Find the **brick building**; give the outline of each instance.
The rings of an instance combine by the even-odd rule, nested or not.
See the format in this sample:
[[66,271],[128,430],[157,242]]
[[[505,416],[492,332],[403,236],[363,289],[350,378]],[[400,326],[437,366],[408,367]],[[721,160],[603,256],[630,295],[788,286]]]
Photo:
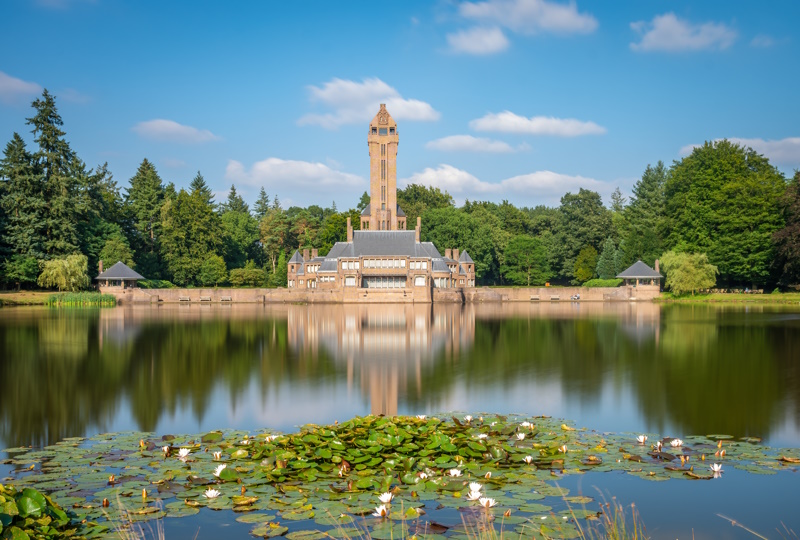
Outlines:
[[473,261],[467,252],[447,248],[443,256],[432,243],[420,241],[421,221],[418,217],[414,231],[406,231],[406,216],[397,203],[396,162],[399,134],[396,123],[383,105],[368,126],[368,142],[370,161],[370,202],[361,214],[359,231],[353,231],[349,217],[347,223],[347,242],[336,242],[327,255],[319,256],[316,250],[296,251],[288,263],[288,288],[342,289],[346,292],[385,292],[387,301],[397,294],[429,299],[431,288],[466,288],[475,286],[475,270]]

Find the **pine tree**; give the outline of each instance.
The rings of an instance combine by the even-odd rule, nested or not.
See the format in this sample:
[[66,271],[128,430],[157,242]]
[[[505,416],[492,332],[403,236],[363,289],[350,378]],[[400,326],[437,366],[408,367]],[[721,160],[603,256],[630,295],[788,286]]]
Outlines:
[[3,235],[5,243],[10,255],[20,255],[41,259],[45,257],[44,241],[44,215],[46,208],[40,176],[34,173],[33,157],[26,149],[25,141],[15,132],[12,139],[6,146],[3,159],[0,163],[0,176],[4,185],[4,192],[0,203],[6,215],[6,223]]
[[238,194],[234,185],[232,185],[226,203],[223,204],[223,212],[232,212],[245,213],[249,214],[249,208],[243,198]]
[[161,211],[164,203],[165,191],[161,179],[152,163],[145,158],[140,165],[136,173],[130,180],[130,186],[127,190],[126,203],[131,216],[132,226],[132,246],[134,250],[136,263],[140,273],[144,276],[151,279],[162,278],[163,266],[160,259],[158,243],[160,239],[161,227]]
[[197,174],[190,184],[190,191],[193,196],[198,196],[204,203],[209,205],[213,208],[216,206],[213,198],[213,194],[199,170]]
[[655,167],[648,165],[641,178],[633,187],[633,195],[624,213],[624,229],[625,247],[624,262],[627,266],[640,259],[647,264],[652,266],[656,258],[662,253],[664,244],[662,234],[665,209],[664,186],[670,173],[660,160]]
[[596,273],[600,279],[611,279],[616,276],[615,265],[615,258],[617,250],[616,246],[612,238],[608,237],[603,244],[603,248],[597,263],[596,269]]
[[260,189],[259,196],[254,206],[254,209],[256,217],[259,220],[264,217],[270,208],[270,203],[269,198],[263,186]]

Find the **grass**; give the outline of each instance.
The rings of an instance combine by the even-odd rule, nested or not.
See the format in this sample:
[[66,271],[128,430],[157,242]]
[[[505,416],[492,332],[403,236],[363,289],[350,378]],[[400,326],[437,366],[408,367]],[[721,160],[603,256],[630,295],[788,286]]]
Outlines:
[[53,307],[111,307],[116,306],[116,299],[114,295],[108,294],[102,294],[98,292],[78,292],[76,293],[63,293],[51,294],[47,301],[47,305]]
[[53,294],[49,291],[0,291],[0,306],[16,306],[39,305],[47,305],[49,297]]
[[755,304],[764,305],[787,304],[796,304],[800,303],[800,293],[796,292],[761,294],[727,293],[714,293],[675,295],[671,292],[662,293],[661,297],[654,300],[655,302],[668,303],[693,304],[711,303],[718,304]]

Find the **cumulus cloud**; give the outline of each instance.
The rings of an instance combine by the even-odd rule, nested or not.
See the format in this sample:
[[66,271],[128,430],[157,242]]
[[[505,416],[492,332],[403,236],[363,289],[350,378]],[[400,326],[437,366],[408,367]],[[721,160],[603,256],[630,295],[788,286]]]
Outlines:
[[545,0],[489,0],[482,2],[464,2],[459,7],[460,14],[465,17],[487,23],[496,24],[522,34],[535,34],[547,32],[565,34],[585,34],[593,32],[598,26],[597,20],[591,15],[579,12],[574,1],[567,3],[562,3]]
[[327,129],[335,129],[342,125],[369,122],[377,112],[381,103],[385,103],[389,112],[395,120],[417,121],[434,121],[440,119],[440,113],[429,104],[421,100],[403,98],[398,91],[378,78],[367,78],[360,82],[335,78],[319,87],[313,85],[308,87],[311,103],[319,103],[333,110],[323,114],[307,114],[298,120],[298,125],[318,125]]
[[731,46],[737,38],[737,32],[723,23],[708,22],[701,24],[693,24],[687,21],[679,19],[673,12],[655,16],[651,22],[639,21],[631,23],[630,27],[642,37],[638,43],[630,43],[631,50],[644,52],[653,51],[662,51],[671,52],[705,50],[724,50]]
[[191,126],[183,125],[171,120],[163,119],[154,119],[136,124],[132,129],[136,133],[145,138],[162,141],[185,143],[202,143],[217,140],[220,138],[207,130],[202,130]]
[[39,93],[42,91],[42,87],[36,83],[23,80],[9,75],[0,70],[0,102],[7,104],[11,104]]
[[435,150],[461,152],[510,153],[528,148],[525,145],[515,148],[505,142],[486,138],[480,138],[469,135],[453,135],[426,142],[426,148]]
[[[767,140],[760,138],[744,138],[730,137],[728,141],[750,148],[767,157],[770,161],[784,165],[800,165],[800,137],[792,137],[776,140]],[[681,148],[679,152],[682,157],[688,155],[697,147],[702,146],[702,144],[690,144]]]
[[399,181],[406,186],[413,183],[439,188],[451,194],[459,203],[466,199],[490,199],[498,200],[511,197],[523,204],[534,202],[544,202],[553,203],[568,191],[576,191],[582,187],[603,193],[609,190],[607,184],[592,178],[562,174],[550,171],[538,171],[505,179],[495,183],[484,181],[465,171],[447,164],[442,164],[435,168],[427,168]]
[[757,48],[767,48],[771,47],[775,44],[775,40],[771,37],[767,35],[757,35],[751,40],[750,45]]
[[253,164],[249,170],[240,162],[235,160],[230,160],[227,165],[225,175],[226,180],[233,183],[255,186],[289,187],[303,189],[345,189],[362,186],[367,181],[356,175],[335,170],[322,163],[292,160],[287,160],[271,157]]
[[447,40],[452,52],[476,55],[487,55],[497,53],[506,50],[510,43],[500,28],[496,27],[487,28],[479,27],[468,29],[447,35]]
[[518,115],[509,111],[498,113],[490,113],[481,118],[473,120],[469,124],[471,128],[477,131],[486,131],[538,135],[547,135],[565,137],[600,134],[607,133],[605,128],[593,122],[542,116],[526,117]]

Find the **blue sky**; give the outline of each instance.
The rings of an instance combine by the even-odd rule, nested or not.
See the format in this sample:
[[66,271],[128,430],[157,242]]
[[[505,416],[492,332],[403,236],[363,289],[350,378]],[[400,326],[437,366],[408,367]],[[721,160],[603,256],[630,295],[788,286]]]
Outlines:
[[800,3],[792,0],[757,3],[737,1],[606,1],[513,0],[394,2],[171,2],[104,0],[5,0],[0,7],[0,137],[3,146],[15,130],[31,141],[25,118],[31,115],[30,103],[45,87],[55,94],[72,148],[92,167],[105,162],[124,187],[144,157],[155,163],[163,179],[185,188],[199,169],[221,200],[232,183],[252,202],[261,186],[287,204],[353,207],[368,185],[367,124],[383,101],[399,127],[398,184],[414,182],[446,188],[458,200],[508,200],[518,205],[557,204],[563,193],[585,187],[599,191],[606,199],[617,185],[627,194],[648,163],[678,159],[694,144],[723,137],[739,139],[767,156],[787,175],[800,166],[799,43]]

